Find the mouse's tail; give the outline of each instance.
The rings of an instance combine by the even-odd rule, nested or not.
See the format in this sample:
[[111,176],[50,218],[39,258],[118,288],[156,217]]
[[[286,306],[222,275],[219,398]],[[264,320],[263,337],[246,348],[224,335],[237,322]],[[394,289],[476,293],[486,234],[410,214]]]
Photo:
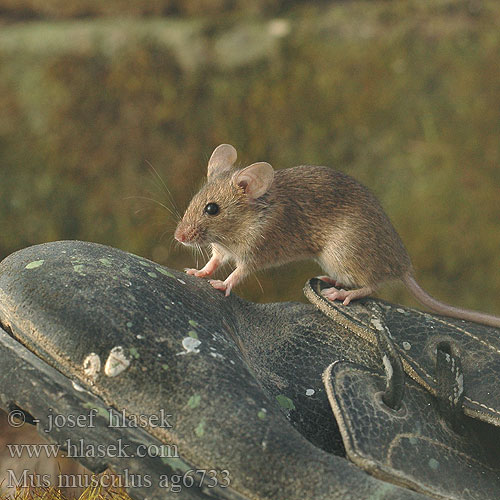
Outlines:
[[420,286],[411,274],[407,274],[402,280],[418,301],[436,313],[457,318],[479,323],[500,328],[500,317],[499,317],[476,311],[458,308],[439,301],[431,296],[422,288]]

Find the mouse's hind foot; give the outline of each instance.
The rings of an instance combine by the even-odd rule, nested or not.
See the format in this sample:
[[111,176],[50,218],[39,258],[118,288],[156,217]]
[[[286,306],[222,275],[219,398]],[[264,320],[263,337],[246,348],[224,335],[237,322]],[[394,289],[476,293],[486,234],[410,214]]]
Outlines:
[[321,293],[324,297],[331,301],[338,300],[343,301],[343,305],[347,305],[353,300],[361,298],[370,295],[373,291],[373,289],[369,287],[363,287],[358,289],[350,290],[340,289],[333,287],[324,289]]
[[347,287],[340,282],[336,280],[335,279],[325,275],[326,276],[320,276],[317,278],[329,284],[338,289],[344,289]]

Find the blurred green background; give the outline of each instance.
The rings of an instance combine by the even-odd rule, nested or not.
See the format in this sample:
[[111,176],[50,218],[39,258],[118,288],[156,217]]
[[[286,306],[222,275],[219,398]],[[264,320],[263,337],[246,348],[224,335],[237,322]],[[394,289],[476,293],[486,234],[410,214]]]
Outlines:
[[[500,3],[496,1],[354,1],[348,2],[261,0],[138,0],[130,3],[117,0],[0,0],[0,258],[25,246],[58,239],[81,239],[112,245],[178,269],[196,264],[196,256],[171,242],[176,219],[154,201],[171,206],[166,184],[181,213],[205,176],[207,159],[216,145],[227,142],[236,146],[242,165],[265,159],[279,169],[299,164],[324,164],[347,172],[369,186],[381,200],[409,250],[420,282],[436,297],[460,305],[500,314]],[[237,293],[255,301],[302,300],[302,283],[320,270],[312,263],[302,263],[256,274],[264,291],[253,276],[237,289]],[[404,303],[415,304],[399,285],[382,289],[381,296]]]

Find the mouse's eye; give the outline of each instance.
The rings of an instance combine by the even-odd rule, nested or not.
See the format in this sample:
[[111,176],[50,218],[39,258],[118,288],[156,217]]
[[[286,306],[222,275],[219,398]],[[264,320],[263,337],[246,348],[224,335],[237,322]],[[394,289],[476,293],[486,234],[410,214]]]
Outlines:
[[211,202],[206,205],[204,209],[204,212],[209,215],[217,215],[219,212],[219,206],[215,203]]

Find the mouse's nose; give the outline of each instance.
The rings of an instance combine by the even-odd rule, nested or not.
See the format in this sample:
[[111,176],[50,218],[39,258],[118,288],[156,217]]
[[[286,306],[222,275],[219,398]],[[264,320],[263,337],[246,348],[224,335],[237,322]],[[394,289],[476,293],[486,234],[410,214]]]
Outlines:
[[186,245],[191,243],[192,241],[196,239],[197,233],[196,229],[190,224],[186,226],[184,225],[178,226],[174,234],[174,238],[181,243]]
[[175,232],[174,237],[176,240],[182,243],[186,241],[186,234],[177,228]]

